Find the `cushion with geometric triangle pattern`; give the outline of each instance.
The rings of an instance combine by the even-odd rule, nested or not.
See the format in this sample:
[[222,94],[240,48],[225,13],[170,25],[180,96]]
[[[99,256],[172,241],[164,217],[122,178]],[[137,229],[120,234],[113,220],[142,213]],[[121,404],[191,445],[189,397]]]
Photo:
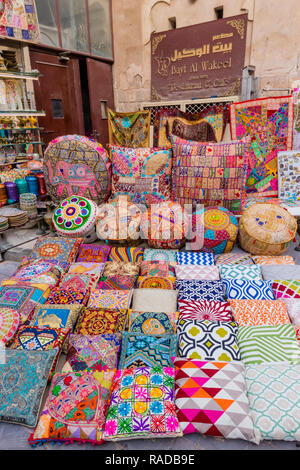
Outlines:
[[199,433],[211,436],[232,439],[244,439],[259,444],[260,438],[260,433],[255,431],[251,416],[249,403],[246,393],[245,372],[243,363],[239,361],[225,362],[204,361],[175,357],[173,361],[175,369],[175,402],[177,409],[177,415],[183,434]]

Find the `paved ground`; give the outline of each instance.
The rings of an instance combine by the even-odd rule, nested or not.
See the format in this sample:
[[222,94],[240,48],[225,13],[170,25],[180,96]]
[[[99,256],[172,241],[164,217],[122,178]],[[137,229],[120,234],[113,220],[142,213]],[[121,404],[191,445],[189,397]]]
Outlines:
[[[77,444],[67,445],[59,445],[45,444],[36,448],[36,450],[98,450],[117,451],[124,450],[128,451],[139,450],[176,450],[232,450],[293,450],[300,449],[295,442],[273,441],[263,441],[258,446],[249,442],[241,440],[228,440],[204,436],[197,434],[191,434],[180,438],[172,439],[137,439],[113,443],[107,442],[100,446],[92,446],[88,444],[83,444],[79,446]],[[32,431],[32,429],[23,426],[5,423],[0,423],[0,450],[30,450],[31,448],[27,441]],[[12,275],[17,268],[19,262],[11,261],[5,261],[0,264],[0,281]],[[294,257],[296,264],[300,264],[300,253],[294,249],[300,243],[300,238],[298,235],[297,242],[293,244],[285,254],[289,254]],[[243,251],[236,247],[233,252]]]

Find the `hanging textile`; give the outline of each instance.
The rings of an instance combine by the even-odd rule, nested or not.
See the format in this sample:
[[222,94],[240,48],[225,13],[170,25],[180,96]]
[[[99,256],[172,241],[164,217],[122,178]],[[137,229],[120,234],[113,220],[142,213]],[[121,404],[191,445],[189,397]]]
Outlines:
[[150,127],[150,121],[151,111],[149,110],[130,112],[132,113],[119,113],[107,108],[108,120],[109,144],[117,145],[119,146],[135,148],[142,147],[149,147]]

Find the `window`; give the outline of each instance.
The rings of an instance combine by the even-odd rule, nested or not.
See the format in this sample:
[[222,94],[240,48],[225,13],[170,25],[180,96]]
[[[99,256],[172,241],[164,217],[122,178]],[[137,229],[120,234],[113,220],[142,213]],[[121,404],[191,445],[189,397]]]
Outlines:
[[52,111],[53,118],[64,118],[63,108],[61,99],[51,99],[51,103]]
[[57,24],[56,0],[36,0],[36,6],[41,37],[42,43],[48,45],[56,47],[60,46],[59,45],[59,38]]
[[59,0],[59,13],[61,29],[62,47],[66,49],[75,50],[82,52],[89,52],[88,39],[88,32],[85,0],[78,0],[74,1],[66,0]]
[[223,17],[223,6],[220,6],[215,8],[215,13],[216,19],[222,19]]
[[88,3],[89,29],[90,27],[91,54],[95,55],[100,56],[108,58],[112,58],[112,46],[111,33],[110,10],[110,0],[89,0]]

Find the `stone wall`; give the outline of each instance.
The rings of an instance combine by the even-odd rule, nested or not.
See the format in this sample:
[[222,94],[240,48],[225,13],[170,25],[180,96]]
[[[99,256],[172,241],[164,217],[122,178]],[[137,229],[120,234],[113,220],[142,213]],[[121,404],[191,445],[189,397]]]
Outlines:
[[248,12],[247,43],[245,65],[254,65],[256,69],[256,75],[259,79],[259,96],[284,95],[288,93],[286,89],[291,88],[294,80],[300,79],[299,65],[300,59],[300,7],[299,0],[216,0],[112,0],[115,61],[113,69],[114,81],[115,102],[116,110],[125,112],[134,110],[139,108],[140,103],[150,100],[150,36],[152,32],[160,32],[171,28],[169,18],[175,17],[177,28],[214,20],[216,7],[223,5],[225,18]]

